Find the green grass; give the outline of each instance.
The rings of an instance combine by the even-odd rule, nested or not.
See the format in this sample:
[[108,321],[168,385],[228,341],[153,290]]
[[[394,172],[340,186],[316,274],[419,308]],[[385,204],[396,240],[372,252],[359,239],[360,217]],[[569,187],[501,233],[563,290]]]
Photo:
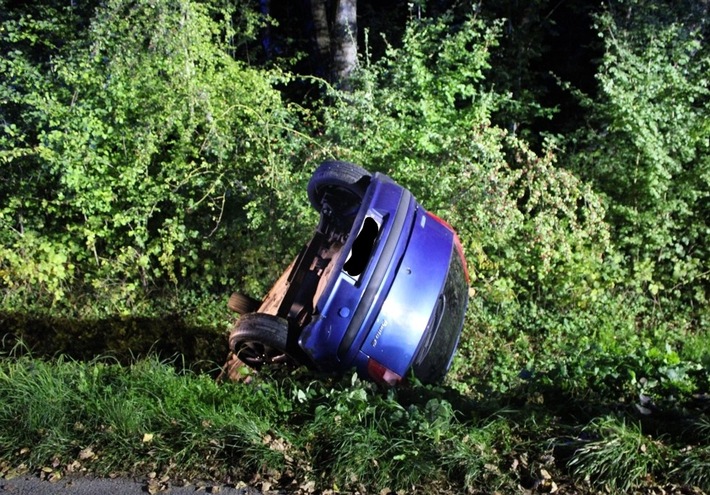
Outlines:
[[449,387],[412,386],[387,392],[349,376],[339,379],[318,376],[302,371],[261,373],[250,383],[216,383],[209,375],[176,369],[174,363],[148,358],[124,365],[112,360],[76,361],[62,358],[51,360],[17,354],[0,357],[0,476],[11,476],[21,471],[38,472],[147,475],[152,472],[178,480],[205,478],[224,483],[270,483],[293,491],[324,490],[372,493],[401,490],[408,493],[517,492],[526,489],[582,493],[622,493],[657,486],[693,486],[710,490],[707,410],[684,415],[681,434],[677,434],[679,424],[639,416],[632,405],[567,402],[570,397],[529,386],[528,390],[476,400]]
[[586,438],[578,441],[577,449],[567,464],[575,477],[588,480],[595,487],[608,491],[625,493],[648,480],[652,482],[654,474],[666,472],[667,447],[663,442],[644,435],[639,424],[628,424],[625,419],[610,416],[595,419],[582,431]]
[[[273,450],[264,440],[267,435],[279,434],[278,415],[264,393],[240,387],[219,386],[207,375],[177,374],[172,366],[151,359],[140,361],[129,367],[98,361],[87,363],[62,360],[47,362],[24,357],[16,359],[4,359],[0,371],[0,452],[13,464],[25,463],[31,470],[54,464],[68,465],[77,460],[85,467],[99,473],[114,471],[147,472],[176,465],[187,474],[201,472],[206,463],[222,464],[238,475],[281,465],[283,454]],[[88,448],[95,454],[88,459],[81,459],[81,452]]]

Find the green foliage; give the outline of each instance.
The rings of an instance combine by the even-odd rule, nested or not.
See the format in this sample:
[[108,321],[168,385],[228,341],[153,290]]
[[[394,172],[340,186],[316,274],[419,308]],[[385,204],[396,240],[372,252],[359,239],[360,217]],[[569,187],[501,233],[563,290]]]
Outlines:
[[[316,474],[326,485],[343,489],[396,490],[428,484],[434,481],[459,484],[466,487],[474,487],[481,483],[505,483],[504,477],[497,479],[485,466],[496,461],[493,446],[506,437],[506,425],[495,422],[479,427],[467,427],[459,422],[451,404],[445,399],[431,398],[421,403],[413,403],[405,407],[394,392],[383,394],[367,383],[362,383],[354,377],[346,389],[321,387],[318,393],[310,392],[309,397],[316,404],[306,434],[308,441],[307,447],[316,460]],[[301,401],[309,409],[313,407],[304,397]],[[352,462],[359,458],[363,462]]]
[[622,420],[610,416],[593,421],[585,430],[593,439],[587,442],[582,441],[568,464],[575,476],[581,479],[587,479],[595,486],[601,489],[610,490],[614,493],[627,493],[632,489],[643,487],[651,475],[660,474],[665,467],[663,445],[642,434],[639,425],[628,425]]
[[[274,270],[293,249],[287,241],[299,238],[299,225],[291,220],[302,217],[302,207],[290,200],[293,184],[303,185],[300,169],[304,141],[293,129],[295,112],[289,109],[273,86],[281,79],[280,73],[255,70],[229,57],[234,31],[214,20],[206,6],[189,1],[128,3],[118,0],[102,4],[85,32],[61,45],[44,48],[50,59],[35,64],[26,51],[46,33],[70,28],[69,14],[57,19],[59,27],[24,15],[4,27],[1,41],[7,56],[0,66],[3,75],[0,96],[4,100],[1,159],[7,172],[1,187],[11,200],[0,209],[3,236],[0,257],[4,286],[11,290],[43,291],[60,301],[69,288],[89,290],[124,311],[139,292],[179,285],[209,288],[231,286],[245,276],[254,289],[262,289],[260,273],[251,276],[244,265],[261,266],[261,270]],[[285,241],[269,250],[254,251],[255,246],[276,234]]]
[[605,44],[606,50],[598,75],[599,97],[585,99],[591,118],[574,139],[576,148],[570,158],[575,170],[593,183],[596,189],[606,195],[610,221],[614,229],[614,240],[627,258],[628,266],[639,288],[661,304],[681,298],[685,304],[703,308],[707,303],[708,271],[708,195],[710,191],[710,137],[707,75],[710,68],[710,57],[703,33],[691,20],[682,18],[688,11],[681,7],[662,7],[657,2],[624,2],[624,14],[608,11],[597,17],[597,29]]

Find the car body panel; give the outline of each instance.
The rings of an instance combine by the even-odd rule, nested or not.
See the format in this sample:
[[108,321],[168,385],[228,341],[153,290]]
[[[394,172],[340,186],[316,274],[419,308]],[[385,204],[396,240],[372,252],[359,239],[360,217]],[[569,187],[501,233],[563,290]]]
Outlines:
[[[406,375],[422,346],[428,343],[423,340],[447,277],[448,263],[455,245],[455,233],[445,223],[438,221],[424,210],[409,192],[382,174],[375,174],[349,236],[336,263],[335,272],[317,303],[313,319],[302,331],[299,341],[300,346],[320,369],[331,371],[356,367],[362,375],[367,368],[368,361],[371,357],[401,377]],[[343,268],[359,235],[368,219],[377,224],[379,230],[367,267],[357,277],[347,273]]]
[[435,307],[446,277],[448,266],[432,261],[441,259],[445,260],[450,258],[452,249],[452,233],[436,222],[419,209],[408,244],[417,246],[417,249],[408,249],[404,255],[386,299],[361,348],[363,354],[374,359],[402,377],[406,374],[419,348]]
[[[357,354],[358,346],[365,336],[361,334],[360,329],[371,325],[389,289],[398,263],[404,253],[416,210],[416,204],[410,193],[384,175],[376,174],[371,183],[347,241],[338,257],[332,278],[328,282],[321,298],[317,301],[313,321],[303,329],[299,341],[302,348],[320,368],[351,366]],[[355,276],[346,272],[343,268],[352,252],[354,244],[363,225],[368,217],[378,223],[378,233],[367,265],[361,273]],[[352,345],[341,345],[347,336]]]

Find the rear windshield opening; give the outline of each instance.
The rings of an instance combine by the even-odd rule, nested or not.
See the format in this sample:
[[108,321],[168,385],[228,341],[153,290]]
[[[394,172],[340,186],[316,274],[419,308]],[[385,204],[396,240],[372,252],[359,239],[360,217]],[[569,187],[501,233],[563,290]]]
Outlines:
[[361,229],[352,245],[352,249],[346,262],[343,267],[343,270],[352,277],[357,277],[364,271],[369,261],[376,240],[379,233],[379,224],[373,219],[368,216],[365,220]]

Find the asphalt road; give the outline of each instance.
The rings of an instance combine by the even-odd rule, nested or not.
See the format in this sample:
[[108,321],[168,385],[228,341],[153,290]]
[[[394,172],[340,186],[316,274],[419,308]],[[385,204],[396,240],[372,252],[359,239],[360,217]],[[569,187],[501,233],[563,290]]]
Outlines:
[[213,486],[204,484],[181,487],[166,485],[159,486],[151,485],[144,481],[122,478],[113,479],[84,477],[74,478],[65,478],[52,482],[42,480],[38,477],[26,476],[20,476],[10,479],[0,478],[0,495],[64,495],[68,494],[81,495],[145,495],[151,493],[157,495],[191,495],[208,494],[231,495],[261,495],[261,492],[249,487],[241,488],[226,486]]

